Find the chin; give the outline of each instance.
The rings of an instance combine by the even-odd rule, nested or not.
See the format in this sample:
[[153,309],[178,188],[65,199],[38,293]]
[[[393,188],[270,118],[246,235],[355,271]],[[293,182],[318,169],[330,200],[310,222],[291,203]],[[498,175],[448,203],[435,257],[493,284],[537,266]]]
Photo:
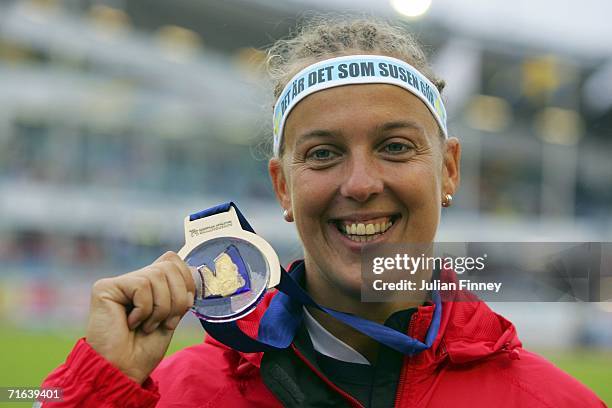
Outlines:
[[360,266],[356,268],[352,268],[348,270],[338,269],[337,270],[341,271],[339,274],[332,277],[333,284],[342,292],[345,296],[360,300],[361,298],[361,289],[362,283],[361,270]]

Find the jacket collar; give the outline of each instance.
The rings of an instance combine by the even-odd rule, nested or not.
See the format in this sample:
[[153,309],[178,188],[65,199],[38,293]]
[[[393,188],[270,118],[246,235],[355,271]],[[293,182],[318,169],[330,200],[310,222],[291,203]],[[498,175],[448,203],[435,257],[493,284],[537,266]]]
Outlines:
[[[469,292],[457,291],[444,298],[442,304],[442,314],[439,332],[431,348],[415,356],[412,360],[418,366],[436,365],[444,359],[449,358],[452,363],[459,364],[475,361],[499,352],[508,352],[510,358],[517,358],[521,343],[511,322],[494,312],[482,301]],[[423,342],[432,319],[435,305],[427,304],[419,307],[417,312],[412,317],[407,334]],[[248,336],[257,337],[259,322],[277,291],[275,290],[267,293],[255,310],[236,323]],[[246,364],[260,368],[263,353],[242,353],[231,349],[210,336],[206,336],[206,342],[225,349],[229,352],[239,355],[237,368]],[[440,273],[443,280],[457,280],[456,274],[450,270],[445,270]],[[300,262],[294,262],[289,266],[290,271]]]
[[[430,349],[419,355],[414,359],[416,365],[434,365],[447,357],[451,363],[458,364],[467,363],[482,359],[499,352],[507,352],[511,359],[519,359],[519,350],[522,346],[513,324],[508,320],[492,311],[485,302],[479,299],[469,291],[458,290],[447,293],[443,297],[440,329],[436,340]],[[420,307],[410,328],[409,335],[421,339],[425,335],[429,323],[433,315],[434,305]],[[457,282],[457,275],[451,269],[444,269],[440,275],[441,280],[448,282]]]

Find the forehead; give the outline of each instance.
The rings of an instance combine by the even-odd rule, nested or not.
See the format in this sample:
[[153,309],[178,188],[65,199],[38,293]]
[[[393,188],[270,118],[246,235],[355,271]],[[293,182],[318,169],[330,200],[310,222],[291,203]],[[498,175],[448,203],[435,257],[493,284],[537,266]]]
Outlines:
[[438,125],[431,113],[422,100],[403,88],[388,84],[356,84],[330,88],[311,94],[298,103],[290,113],[287,119],[284,131],[285,144],[299,134],[317,128],[324,128],[336,130],[349,129],[377,127],[380,123],[388,121],[406,121],[413,122],[423,128],[425,132],[433,136],[438,134]]

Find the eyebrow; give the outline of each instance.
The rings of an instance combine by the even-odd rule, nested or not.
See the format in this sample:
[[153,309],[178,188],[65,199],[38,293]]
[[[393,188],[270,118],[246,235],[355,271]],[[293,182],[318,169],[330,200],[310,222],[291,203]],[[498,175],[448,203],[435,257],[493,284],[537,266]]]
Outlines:
[[296,142],[296,147],[298,147],[306,142],[310,139],[317,137],[334,137],[338,136],[340,132],[321,129],[316,129],[307,132],[299,136],[298,140]]
[[397,129],[407,128],[417,130],[424,134],[424,128],[416,122],[410,121],[394,121],[392,122],[388,122],[378,126],[376,130],[379,132],[384,132]]
[[[424,134],[424,128],[416,122],[410,121],[394,121],[390,122],[387,122],[377,126],[376,125],[375,132],[380,133],[403,128],[414,129]],[[310,131],[306,132],[299,136],[298,140],[296,142],[296,148],[307,142],[310,139],[317,137],[338,137],[342,132],[322,129],[315,129]]]

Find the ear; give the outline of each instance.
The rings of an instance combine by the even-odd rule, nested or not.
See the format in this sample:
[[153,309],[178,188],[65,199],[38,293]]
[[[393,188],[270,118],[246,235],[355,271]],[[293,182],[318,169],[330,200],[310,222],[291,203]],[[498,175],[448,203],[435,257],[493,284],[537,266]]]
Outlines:
[[282,208],[291,213],[292,212],[291,199],[291,195],[288,186],[289,186],[288,181],[283,168],[281,159],[275,157],[275,158],[270,159],[268,167],[269,172],[272,182],[276,197]]
[[443,150],[443,178],[441,195],[448,194],[454,195],[458,191],[460,180],[460,170],[461,148],[459,141],[456,137],[451,137],[445,141]]

